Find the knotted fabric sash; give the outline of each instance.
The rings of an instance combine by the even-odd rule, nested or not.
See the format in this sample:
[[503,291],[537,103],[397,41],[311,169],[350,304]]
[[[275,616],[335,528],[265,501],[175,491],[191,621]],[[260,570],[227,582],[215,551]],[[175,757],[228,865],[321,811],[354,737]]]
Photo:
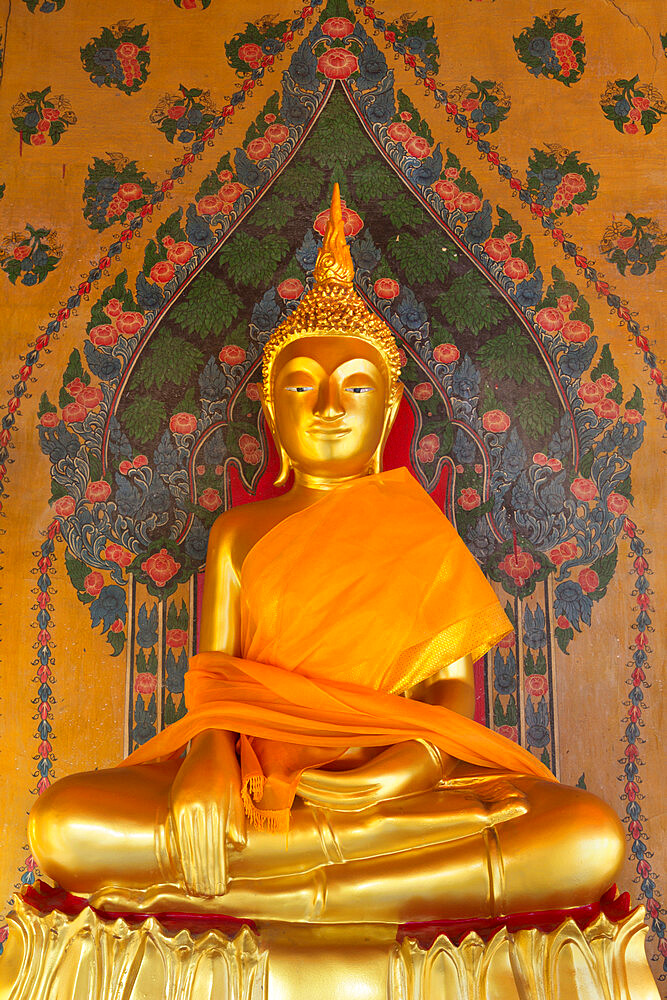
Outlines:
[[209,728],[239,733],[239,752],[244,800],[249,818],[257,825],[284,829],[302,770],[336,759],[350,747],[379,747],[414,739],[425,740],[462,761],[554,780],[550,772],[531,754],[501,736],[449,710],[401,697],[400,693],[466,654],[478,658],[512,628],[492,589],[449,521],[405,469],[363,478],[324,494],[317,502],[279,522],[254,545],[242,564],[239,616],[240,650],[203,652],[193,657],[184,683],[187,714],[133,753],[126,763],[149,762],[177,755],[190,740]]

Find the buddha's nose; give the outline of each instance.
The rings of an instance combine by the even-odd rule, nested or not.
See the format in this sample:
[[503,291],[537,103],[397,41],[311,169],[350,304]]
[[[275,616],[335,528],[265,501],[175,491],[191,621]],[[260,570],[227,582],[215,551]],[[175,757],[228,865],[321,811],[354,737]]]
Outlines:
[[333,420],[338,418],[343,415],[345,411],[341,404],[340,392],[333,379],[324,379],[320,385],[318,395],[316,411],[315,412],[318,417],[325,420]]

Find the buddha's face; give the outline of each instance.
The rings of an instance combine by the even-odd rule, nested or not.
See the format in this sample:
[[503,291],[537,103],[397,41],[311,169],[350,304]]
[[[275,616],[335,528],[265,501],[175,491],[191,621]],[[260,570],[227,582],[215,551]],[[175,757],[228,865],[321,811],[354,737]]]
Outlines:
[[273,412],[269,415],[276,436],[297,474],[336,479],[362,475],[367,472],[391,425],[393,407],[388,407],[389,387],[382,357],[376,348],[359,338],[329,336],[304,338],[287,345],[275,360],[273,374]]

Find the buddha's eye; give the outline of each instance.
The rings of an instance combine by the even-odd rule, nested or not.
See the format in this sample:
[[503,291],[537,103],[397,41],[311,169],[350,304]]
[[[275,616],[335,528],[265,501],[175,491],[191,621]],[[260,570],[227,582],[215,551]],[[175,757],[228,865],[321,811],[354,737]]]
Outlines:
[[286,390],[292,392],[303,393],[312,391],[313,387],[309,386],[285,386]]
[[374,387],[368,386],[365,387],[358,386],[354,387],[349,387],[344,390],[347,392],[358,394],[372,392],[374,391]]

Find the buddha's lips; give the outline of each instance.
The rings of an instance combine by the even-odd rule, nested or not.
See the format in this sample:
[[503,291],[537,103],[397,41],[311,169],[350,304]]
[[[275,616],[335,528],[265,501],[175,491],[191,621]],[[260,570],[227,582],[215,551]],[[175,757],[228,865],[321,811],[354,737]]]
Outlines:
[[310,434],[317,437],[336,438],[342,437],[350,433],[350,428],[341,425],[335,426],[320,425],[313,425],[309,430]]

